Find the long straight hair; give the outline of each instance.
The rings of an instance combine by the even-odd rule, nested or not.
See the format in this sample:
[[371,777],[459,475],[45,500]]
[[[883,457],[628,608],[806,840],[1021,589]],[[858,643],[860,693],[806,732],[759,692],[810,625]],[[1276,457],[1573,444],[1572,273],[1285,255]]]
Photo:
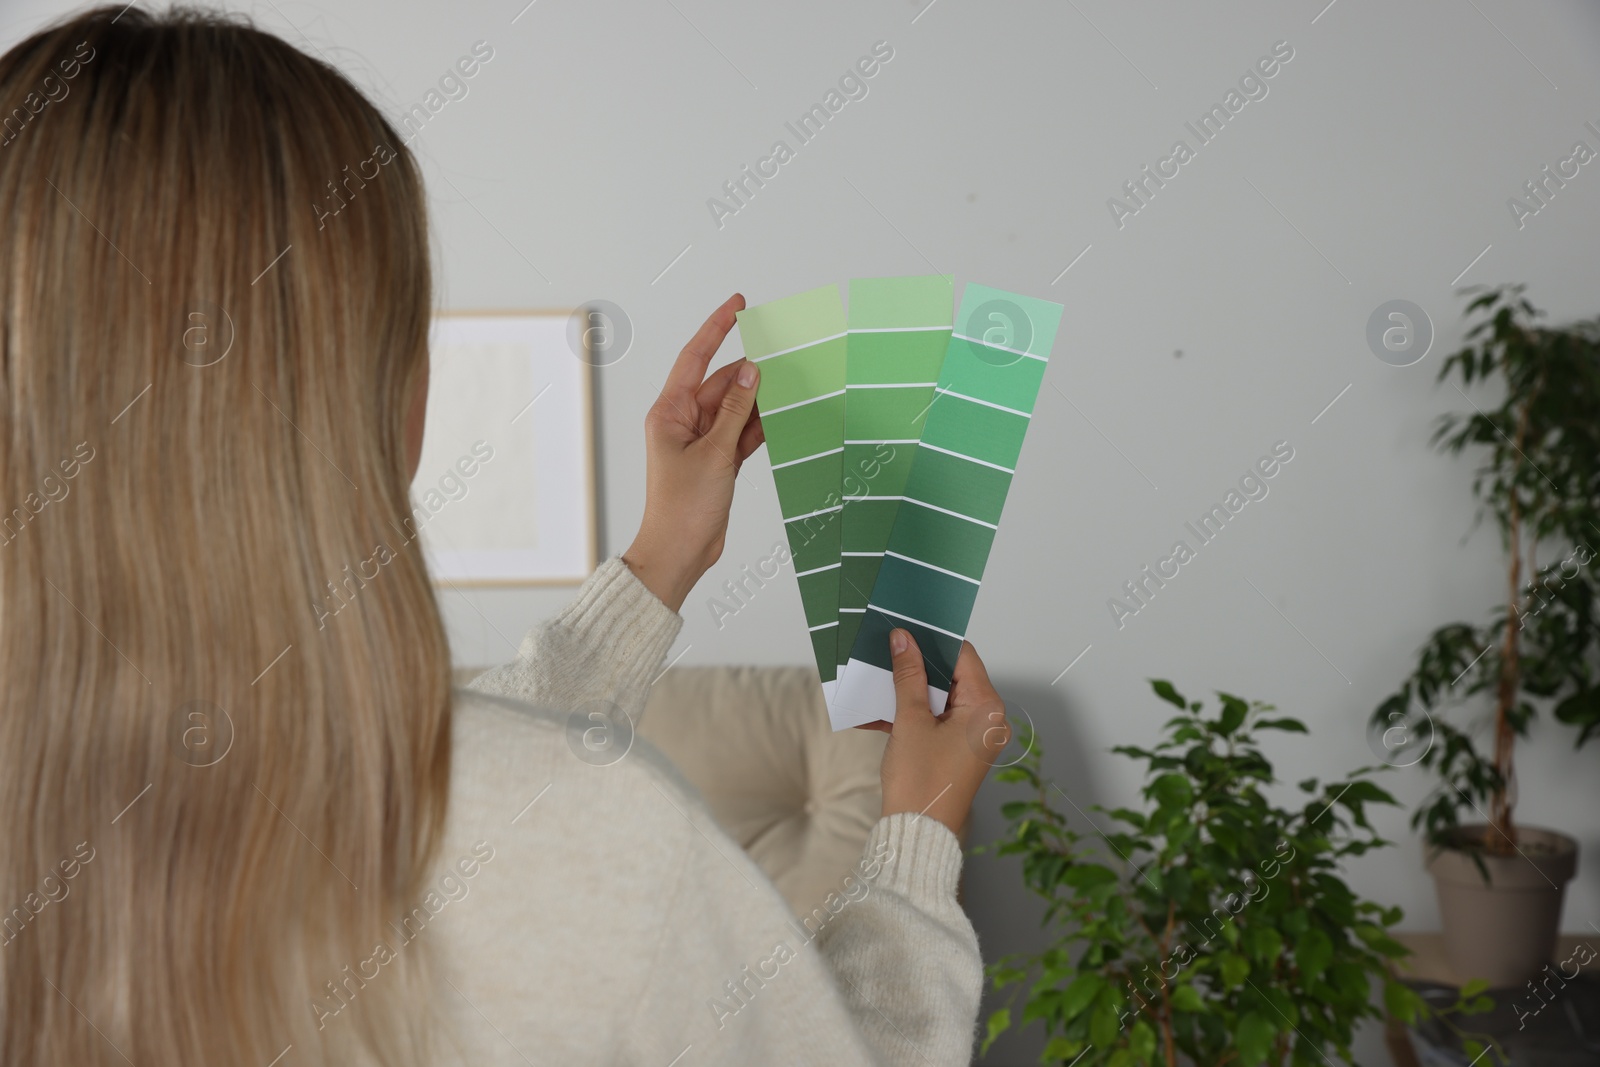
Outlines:
[[0,615],[0,1063],[23,1065],[426,1063],[435,1053],[425,941],[372,960],[418,895],[440,840],[449,776],[449,663],[445,636],[411,519],[404,420],[426,364],[431,282],[422,177],[395,130],[339,71],[242,22],[212,13],[104,7],[38,32],[0,59]]

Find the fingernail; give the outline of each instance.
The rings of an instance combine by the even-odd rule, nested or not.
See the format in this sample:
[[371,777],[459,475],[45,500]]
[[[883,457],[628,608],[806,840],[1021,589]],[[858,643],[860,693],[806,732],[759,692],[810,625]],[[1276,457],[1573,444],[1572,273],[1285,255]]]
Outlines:
[[738,373],[738,382],[741,387],[747,388],[755,384],[758,376],[758,369],[754,364],[747,361]]
[[908,644],[908,637],[907,632],[902,629],[896,628],[891,631],[890,638],[890,643],[891,649],[894,654],[898,654],[906,651]]

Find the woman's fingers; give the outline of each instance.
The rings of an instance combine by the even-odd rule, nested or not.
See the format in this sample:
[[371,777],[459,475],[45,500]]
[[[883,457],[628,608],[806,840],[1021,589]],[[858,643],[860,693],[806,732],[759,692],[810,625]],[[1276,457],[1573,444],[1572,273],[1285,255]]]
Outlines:
[[647,455],[645,511],[638,536],[622,558],[660,600],[676,612],[689,591],[723,552],[739,459],[738,450],[753,414],[755,365],[741,359],[707,377],[707,368],[745,303],[736,293],[712,314],[677,358],[645,422]]
[[736,456],[737,461],[741,463],[763,444],[765,440],[763,427],[758,410],[752,410],[739,440]]
[[954,708],[986,702],[997,697],[985,666],[972,644],[964,641],[954,669],[950,697],[950,707]]
[[689,415],[694,421],[694,433],[702,436],[710,430],[729,386],[734,382],[737,371],[743,360],[739,360],[724,366],[713,372],[701,383],[696,391]]
[[[883,814],[916,813],[937,819],[959,835],[967,819],[974,796],[1009,735],[1002,704],[989,687],[987,675],[970,645],[964,647],[955,672],[958,679],[943,717],[930,713],[924,666],[914,640],[904,630],[896,629],[890,635],[897,703],[896,717],[882,763],[884,798]],[[961,688],[969,700],[988,692],[989,699],[972,703],[958,703],[956,688]]]
[[715,310],[680,353],[663,387],[663,393],[683,401],[693,400],[705,377],[706,370],[721,344],[735,323],[735,313],[745,307],[744,297],[736,293]]
[[925,669],[921,653],[909,631],[897,628],[890,632],[890,645],[893,668],[893,680],[896,697],[896,724],[907,723],[931,718]]
[[714,413],[743,360],[738,360],[719,368],[708,376],[699,386],[696,391],[696,399],[702,410],[708,413]]
[[953,674],[952,684],[946,709],[946,717],[960,722],[974,752],[981,753],[991,764],[1011,740],[1011,728],[1006,716],[1006,705],[994,688],[982,660],[970,642],[963,642]]
[[736,364],[737,368],[733,381],[725,391],[713,424],[704,435],[705,439],[733,462],[738,462],[734,457],[737,453],[742,436],[755,412],[755,399],[759,378],[757,364],[742,359]]
[[[701,384],[695,395],[695,409],[688,416],[694,420],[694,434],[704,437],[715,426],[730,388],[736,388],[737,374],[747,361],[739,360],[717,369]],[[751,409],[746,417],[736,443],[733,457],[736,463],[742,464],[765,440],[758,411]]]

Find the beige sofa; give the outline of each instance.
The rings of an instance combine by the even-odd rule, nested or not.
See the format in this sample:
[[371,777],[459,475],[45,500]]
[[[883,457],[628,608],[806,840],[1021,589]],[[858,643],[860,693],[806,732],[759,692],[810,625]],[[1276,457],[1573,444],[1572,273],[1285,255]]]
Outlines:
[[[808,914],[832,892],[841,890],[843,878],[857,862],[869,832],[879,815],[882,801],[879,768],[887,735],[873,731],[831,731],[815,669],[801,667],[686,667],[669,669],[653,687],[637,732],[667,755],[699,791],[716,820],[772,880],[797,914]],[[456,684],[463,684],[480,671],[465,668],[456,672]]]

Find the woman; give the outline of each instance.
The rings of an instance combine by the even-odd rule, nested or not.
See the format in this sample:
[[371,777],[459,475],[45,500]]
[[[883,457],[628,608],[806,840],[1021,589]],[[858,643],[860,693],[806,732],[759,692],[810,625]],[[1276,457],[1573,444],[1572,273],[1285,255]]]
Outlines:
[[[884,806],[844,907],[818,930],[795,926],[776,891],[648,745],[607,769],[576,760],[564,738],[569,713],[604,700],[636,717],[681,621],[675,609],[721,551],[738,464],[761,444],[752,364],[705,373],[742,300],[725,302],[684,350],[649,418],[646,517],[630,549],[602,566],[563,613],[529,633],[515,662],[452,694],[445,637],[410,517],[408,488],[420,454],[432,296],[421,175],[396,132],[341,74],[270,36],[210,14],[102,8],[35,35],[0,60],[0,381],[3,409],[0,665],[10,693],[1,721],[0,1060],[9,1065],[76,1064],[951,1064],[967,1062],[982,977],[975,936],[953,895],[962,855],[955,835],[987,766],[968,734],[1003,743],[1002,708],[970,646],[964,651],[947,715],[930,715],[917,650],[895,633],[899,709],[883,762]],[[334,618],[319,608],[349,563],[373,558],[382,568]]]

